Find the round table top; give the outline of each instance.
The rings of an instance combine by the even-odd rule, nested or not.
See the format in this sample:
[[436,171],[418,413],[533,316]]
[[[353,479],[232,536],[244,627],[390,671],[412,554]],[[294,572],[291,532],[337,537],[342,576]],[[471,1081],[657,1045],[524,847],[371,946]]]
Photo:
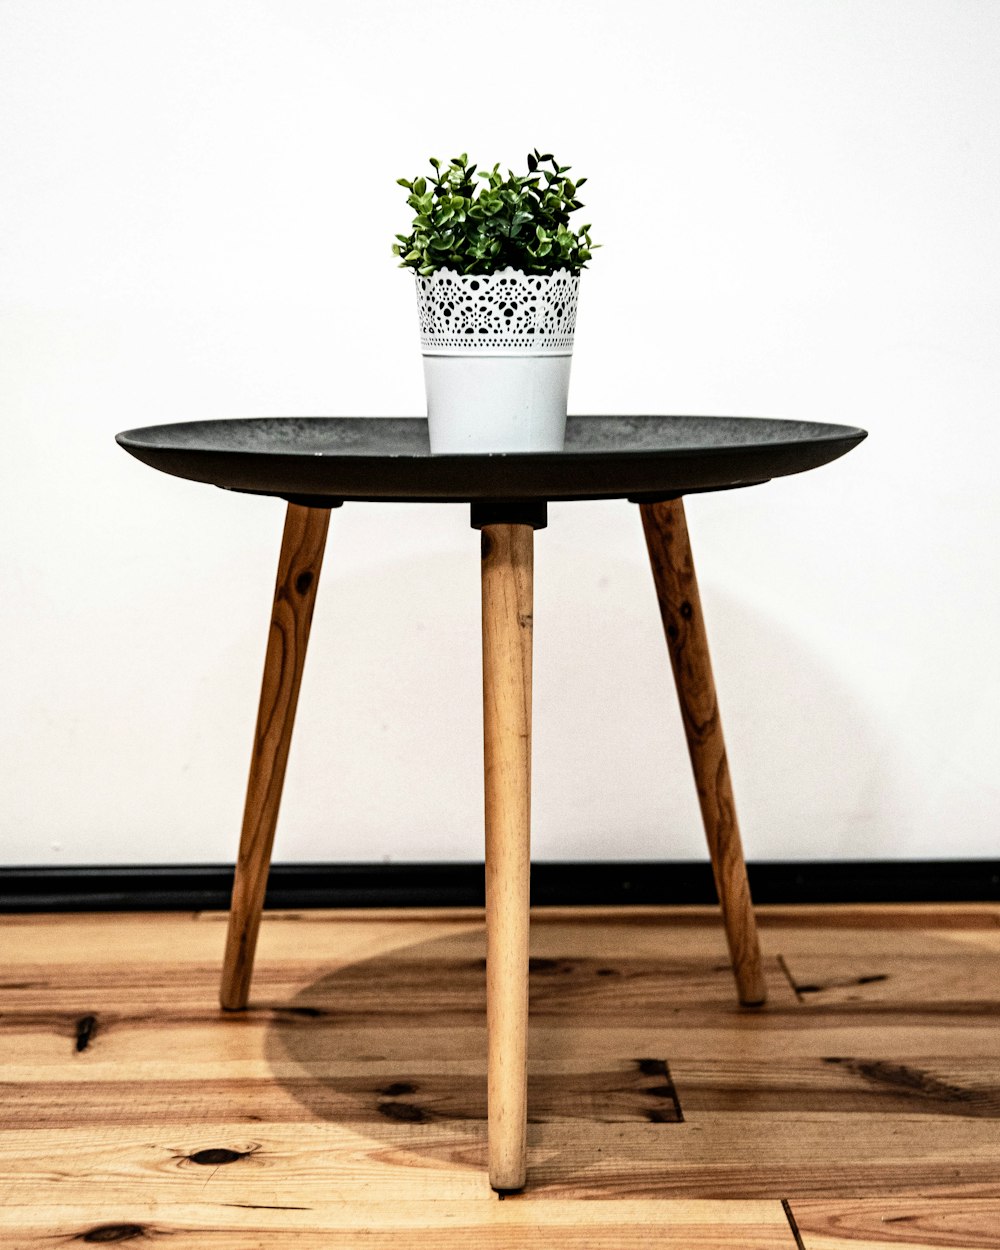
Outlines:
[[835,424],[743,417],[641,415],[623,416],[578,415],[568,417],[564,450],[558,452],[437,455],[430,452],[426,418],[289,417],[224,419],[158,425],[118,433],[115,440],[134,457],[165,473],[237,491],[269,495],[316,505],[346,500],[439,502],[542,501],[628,497],[653,499],[751,485],[818,467],[843,455],[867,436],[863,429]]

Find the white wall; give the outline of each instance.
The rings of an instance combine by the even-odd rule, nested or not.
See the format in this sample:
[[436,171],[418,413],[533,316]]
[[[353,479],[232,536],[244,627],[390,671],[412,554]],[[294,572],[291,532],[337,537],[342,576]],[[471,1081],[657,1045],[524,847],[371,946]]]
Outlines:
[[[585,218],[602,244],[583,281],[570,411],[720,413],[841,421],[868,427],[870,440],[834,466],[755,489],[688,501],[748,855],[758,858],[995,856],[999,795],[998,523],[1000,260],[1000,6],[993,0],[670,0],[329,3],[325,0],[4,0],[0,5],[0,414],[0,689],[0,859],[9,864],[225,861],[234,856],[284,505],[155,475],[114,446],[116,430],[161,421],[258,414],[418,414],[424,405],[412,283],[389,252],[409,213],[396,179],[463,150],[482,163],[516,166],[535,144],[588,177]],[[482,854],[478,542],[464,508],[349,505],[334,515],[275,855],[279,860],[470,859]],[[636,510],[624,502],[554,506],[536,545],[535,857],[702,857],[702,839]]]

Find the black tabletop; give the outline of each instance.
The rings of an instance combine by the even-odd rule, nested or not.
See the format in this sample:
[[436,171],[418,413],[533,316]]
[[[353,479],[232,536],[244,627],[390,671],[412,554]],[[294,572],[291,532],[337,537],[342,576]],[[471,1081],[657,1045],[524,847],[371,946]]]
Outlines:
[[451,502],[519,500],[531,501],[629,497],[650,499],[750,485],[821,466],[843,455],[867,436],[865,430],[843,425],[743,417],[570,415],[561,452],[431,455],[425,418],[286,417],[227,419],[166,424],[125,431],[116,436],[118,444],[139,460],[168,474],[244,492],[273,495],[303,503],[334,504],[344,500]]

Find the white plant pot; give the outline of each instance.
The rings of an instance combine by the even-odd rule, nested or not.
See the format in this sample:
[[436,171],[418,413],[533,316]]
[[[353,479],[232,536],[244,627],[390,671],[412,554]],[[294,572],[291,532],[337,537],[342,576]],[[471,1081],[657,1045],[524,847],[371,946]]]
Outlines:
[[476,453],[562,450],[564,444],[568,393],[572,356],[568,354],[561,356],[423,356],[430,441],[432,453]]
[[563,448],[579,282],[579,275],[563,270],[540,276],[509,268],[491,275],[462,275],[446,269],[416,280],[431,452],[435,454],[556,451]]

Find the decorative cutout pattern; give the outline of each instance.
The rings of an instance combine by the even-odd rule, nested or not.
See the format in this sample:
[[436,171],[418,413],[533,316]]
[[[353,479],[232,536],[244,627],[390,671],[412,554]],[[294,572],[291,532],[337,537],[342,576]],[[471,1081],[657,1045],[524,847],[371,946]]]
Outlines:
[[445,269],[425,277],[417,275],[416,284],[422,350],[427,354],[505,354],[513,351],[543,354],[566,354],[572,351],[578,298],[580,276],[562,268],[551,274],[529,274],[510,268],[489,275],[465,275]]

